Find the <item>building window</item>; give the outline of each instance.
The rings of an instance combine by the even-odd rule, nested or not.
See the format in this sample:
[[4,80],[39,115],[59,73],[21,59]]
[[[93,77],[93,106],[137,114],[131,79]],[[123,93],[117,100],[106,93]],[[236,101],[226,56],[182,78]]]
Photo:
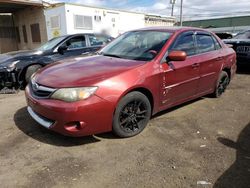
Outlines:
[[51,28],[52,29],[60,29],[60,16],[52,16],[51,18],[50,16]]
[[102,21],[101,20],[101,16],[94,16],[94,20],[98,22]]
[[74,16],[74,20],[75,28],[79,29],[83,29],[92,30],[93,27],[92,22],[92,18],[91,16],[75,15]]
[[23,34],[24,42],[27,43],[28,42],[27,38],[27,34],[26,27],[25,25],[22,26]]
[[31,30],[32,42],[41,42],[40,28],[38,23],[34,23],[36,24],[31,24],[30,26]]

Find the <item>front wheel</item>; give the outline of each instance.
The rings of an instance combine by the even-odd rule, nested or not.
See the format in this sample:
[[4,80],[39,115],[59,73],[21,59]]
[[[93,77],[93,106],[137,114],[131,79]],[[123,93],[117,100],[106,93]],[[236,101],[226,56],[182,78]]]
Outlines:
[[227,72],[223,71],[220,74],[216,87],[215,92],[214,91],[213,96],[217,98],[221,96],[225,91],[230,81],[230,79]]
[[143,94],[139,92],[135,91],[130,93],[129,93],[121,99],[122,100],[118,103],[113,119],[113,132],[120,137],[131,137],[136,135],[140,133],[146,126],[151,116],[151,105],[147,97]]
[[32,65],[27,68],[25,75],[25,80],[26,84],[28,84],[33,73],[34,73],[39,70],[42,66],[37,64],[38,65]]

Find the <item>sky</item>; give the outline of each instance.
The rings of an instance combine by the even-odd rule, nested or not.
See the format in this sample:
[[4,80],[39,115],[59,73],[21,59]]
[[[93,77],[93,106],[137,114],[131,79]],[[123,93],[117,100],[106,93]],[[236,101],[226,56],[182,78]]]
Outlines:
[[[250,0],[183,0],[183,12],[184,20],[207,18],[215,17],[228,16],[246,15],[250,15]],[[170,0],[110,0],[46,0],[52,2],[64,2],[82,4],[101,7],[112,8],[133,11],[140,12],[157,14],[171,16],[171,7]],[[176,0],[174,11],[174,16],[179,17],[180,13],[180,4],[181,0]]]

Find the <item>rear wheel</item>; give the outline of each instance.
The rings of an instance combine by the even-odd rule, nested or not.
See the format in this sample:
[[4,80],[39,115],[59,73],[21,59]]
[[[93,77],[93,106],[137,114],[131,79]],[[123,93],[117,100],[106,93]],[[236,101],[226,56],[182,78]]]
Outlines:
[[217,98],[221,96],[225,91],[230,81],[229,75],[226,73],[228,72],[222,71],[220,74],[217,84],[215,91],[213,94],[213,96]]
[[128,94],[122,98],[117,107],[113,118],[113,132],[120,137],[131,137],[136,135],[140,133],[146,126],[151,116],[151,105],[147,97],[143,94],[135,91]]
[[34,73],[39,70],[42,66],[40,65],[32,65],[28,67],[25,74],[25,80],[26,84],[28,84],[33,73]]

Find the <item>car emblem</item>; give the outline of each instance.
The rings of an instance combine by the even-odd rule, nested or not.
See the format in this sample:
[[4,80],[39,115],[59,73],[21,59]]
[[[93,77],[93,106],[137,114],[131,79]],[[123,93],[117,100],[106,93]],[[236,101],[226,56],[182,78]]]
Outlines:
[[39,88],[39,85],[36,83],[33,84],[33,88],[36,92]]

